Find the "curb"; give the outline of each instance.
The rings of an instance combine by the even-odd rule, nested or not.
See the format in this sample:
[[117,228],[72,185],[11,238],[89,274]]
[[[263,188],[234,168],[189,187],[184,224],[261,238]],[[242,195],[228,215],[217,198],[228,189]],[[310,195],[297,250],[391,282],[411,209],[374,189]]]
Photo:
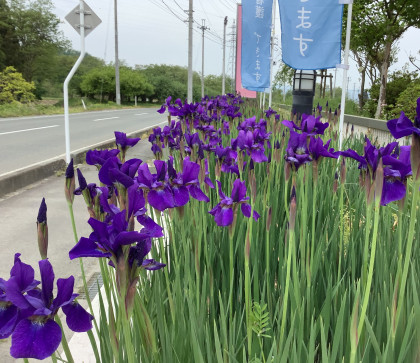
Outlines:
[[[57,157],[51,161],[24,168],[14,173],[3,175],[5,176],[0,176],[0,197],[26,187],[32,184],[54,175],[58,172],[64,172],[67,165],[65,157]],[[70,155],[75,164],[81,164],[85,162],[85,156],[87,152],[93,148],[103,149],[110,148],[115,148],[115,141],[108,140],[100,143],[78,150]],[[143,139],[149,135],[153,129],[161,125],[162,123],[127,134],[128,137],[140,137]]]

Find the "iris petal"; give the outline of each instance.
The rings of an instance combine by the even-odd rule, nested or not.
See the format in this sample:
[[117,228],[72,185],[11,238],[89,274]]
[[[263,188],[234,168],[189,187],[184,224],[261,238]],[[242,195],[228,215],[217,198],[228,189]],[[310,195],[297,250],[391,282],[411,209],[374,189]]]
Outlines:
[[187,187],[183,186],[179,186],[181,187],[174,187],[172,188],[175,205],[176,207],[180,207],[185,205],[188,203],[189,199],[189,195]]
[[53,269],[51,263],[47,260],[41,260],[40,262],[39,260],[39,265],[41,277],[42,287],[42,297],[45,304],[45,306],[49,306],[53,298],[53,290],[54,278],[55,278]]
[[72,331],[77,332],[85,332],[92,329],[92,325],[91,321],[94,319],[93,316],[88,313],[80,304],[76,302],[71,303],[66,305],[61,308],[66,315],[66,321],[68,326]]
[[74,278],[75,277],[71,276],[69,278],[65,279],[59,278],[57,281],[57,295],[55,299],[54,300],[53,305],[54,309],[57,309],[62,306],[69,303],[71,301],[76,297],[73,293],[74,283]]
[[7,307],[0,307],[0,339],[4,339],[10,336],[12,333],[14,329],[18,319],[18,310],[16,306],[12,305],[11,305]]
[[109,253],[105,253],[97,249],[98,245],[92,240],[88,238],[82,237],[79,241],[69,252],[69,256],[71,260],[72,260],[79,257],[109,257],[112,255]]
[[48,320],[44,323],[36,322],[24,319],[18,323],[12,335],[12,344],[10,350],[11,356],[15,358],[33,358],[41,360],[51,356],[56,350],[60,344],[62,335],[59,325],[52,320]]
[[151,206],[160,211],[162,211],[168,208],[173,208],[174,206],[174,202],[172,194],[169,188],[167,186],[165,189],[161,190],[151,190],[148,195],[148,201]]
[[233,212],[231,208],[222,207],[220,208],[219,208],[215,214],[215,221],[218,226],[229,226],[233,221]]
[[400,181],[398,180],[387,180],[385,179],[384,181],[381,200],[381,205],[386,205],[391,202],[400,200],[405,196],[406,192],[406,188],[404,184]]

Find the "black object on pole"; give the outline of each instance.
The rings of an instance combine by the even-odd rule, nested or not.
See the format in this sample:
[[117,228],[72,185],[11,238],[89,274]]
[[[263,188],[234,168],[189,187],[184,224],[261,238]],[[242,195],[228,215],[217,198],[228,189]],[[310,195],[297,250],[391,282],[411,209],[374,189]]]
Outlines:
[[316,71],[308,70],[295,70],[293,80],[293,98],[292,111],[296,113],[299,119],[303,113],[308,115],[312,114],[313,105],[313,101],[315,93],[316,79]]

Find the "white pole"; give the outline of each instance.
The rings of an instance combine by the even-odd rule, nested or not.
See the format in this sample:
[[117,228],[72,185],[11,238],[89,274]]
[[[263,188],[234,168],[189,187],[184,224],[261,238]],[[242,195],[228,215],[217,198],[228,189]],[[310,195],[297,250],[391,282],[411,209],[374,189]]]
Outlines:
[[336,67],[335,69],[334,81],[333,92],[333,98],[335,98],[336,85],[337,69]]
[[271,49],[270,64],[270,76],[269,97],[269,108],[271,108],[272,104],[272,88],[273,72],[274,56],[273,58],[274,49],[275,29],[275,22],[276,8],[276,4],[277,0],[274,0],[273,3],[272,25]]
[[209,28],[205,26],[205,19],[202,19],[202,26],[199,28],[202,29],[202,63],[201,82],[201,95],[203,99],[204,97],[204,40],[205,30],[209,29]]
[[188,12],[189,16],[188,21],[189,21],[188,42],[188,84],[187,97],[188,103],[192,103],[193,95],[193,78],[192,61],[193,55],[192,57],[193,49],[193,0],[189,0],[189,8]]
[[223,44],[223,58],[222,77],[222,95],[226,94],[225,93],[225,63],[226,45],[226,28],[228,20],[227,15],[224,20],[224,25]]
[[69,120],[69,113],[68,90],[68,85],[70,81],[77,69],[81,63],[85,55],[85,39],[84,16],[84,4],[83,0],[80,0],[80,5],[79,9],[80,13],[80,29],[81,47],[81,51],[80,55],[64,82],[63,88],[64,102],[64,110],[65,132],[66,159],[66,163],[70,163],[70,143]]
[[121,105],[120,83],[119,62],[118,41],[118,30],[117,9],[117,0],[114,0],[114,19],[115,37],[114,42],[115,40],[115,71],[116,93],[116,103],[117,105]]
[[348,62],[349,52],[350,40],[351,30],[352,8],[352,0],[348,5],[347,23],[346,38],[345,47],[343,73],[342,93],[341,100],[341,109],[339,127],[339,151],[342,147],[343,136],[343,132],[344,116],[345,110],[346,92],[348,79],[347,78]]

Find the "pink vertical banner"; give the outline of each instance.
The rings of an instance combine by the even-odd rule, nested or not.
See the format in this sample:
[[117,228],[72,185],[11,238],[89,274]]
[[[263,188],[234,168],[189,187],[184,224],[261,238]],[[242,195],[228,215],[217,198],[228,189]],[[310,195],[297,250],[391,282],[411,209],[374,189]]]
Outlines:
[[240,96],[250,98],[256,98],[256,91],[250,91],[242,87],[241,72],[241,65],[242,43],[242,5],[238,4],[237,7],[237,24],[236,55],[236,91]]

